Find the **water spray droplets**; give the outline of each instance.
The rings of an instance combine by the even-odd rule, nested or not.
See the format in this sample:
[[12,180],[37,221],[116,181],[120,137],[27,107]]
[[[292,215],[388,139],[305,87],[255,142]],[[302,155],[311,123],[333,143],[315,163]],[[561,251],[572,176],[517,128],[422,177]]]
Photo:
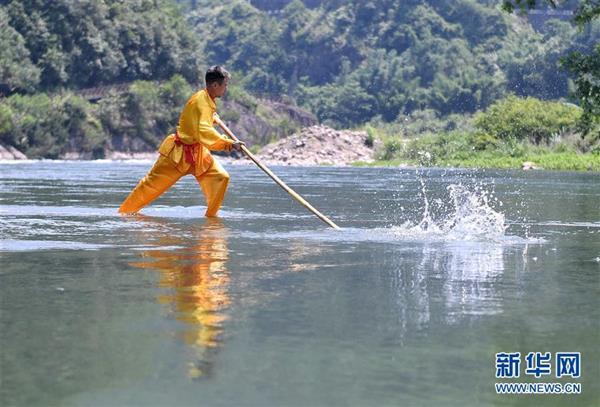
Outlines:
[[491,207],[491,203],[497,204],[498,200],[480,185],[475,185],[469,188],[461,184],[452,184],[447,187],[448,197],[447,201],[437,198],[430,201],[427,192],[424,181],[420,179],[423,202],[423,213],[420,221],[415,224],[410,221],[392,228],[393,232],[398,235],[416,235],[421,237],[430,236],[447,240],[482,240],[495,241],[500,240],[504,237],[506,229],[505,216]]

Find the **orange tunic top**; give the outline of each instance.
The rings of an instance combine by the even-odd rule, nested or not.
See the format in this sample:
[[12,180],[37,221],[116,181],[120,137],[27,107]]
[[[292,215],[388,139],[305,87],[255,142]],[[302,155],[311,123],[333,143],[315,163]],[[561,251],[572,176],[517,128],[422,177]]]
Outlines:
[[[170,159],[180,172],[185,173],[194,163],[196,167],[194,172],[197,177],[202,174],[212,165],[213,159],[209,150],[231,151],[233,141],[222,135],[214,129],[214,115],[217,109],[215,102],[205,89],[193,94],[185,105],[181,114],[177,128],[177,134],[171,134],[165,138],[159,149],[160,154]],[[192,160],[186,159],[186,155],[192,155]]]

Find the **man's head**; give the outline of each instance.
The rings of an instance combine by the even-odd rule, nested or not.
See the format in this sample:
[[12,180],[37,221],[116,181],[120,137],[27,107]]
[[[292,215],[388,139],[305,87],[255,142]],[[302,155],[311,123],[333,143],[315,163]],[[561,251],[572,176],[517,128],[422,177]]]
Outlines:
[[221,97],[225,94],[230,76],[231,76],[229,72],[222,67],[218,65],[209,68],[206,73],[205,77],[206,87],[209,93],[212,98]]

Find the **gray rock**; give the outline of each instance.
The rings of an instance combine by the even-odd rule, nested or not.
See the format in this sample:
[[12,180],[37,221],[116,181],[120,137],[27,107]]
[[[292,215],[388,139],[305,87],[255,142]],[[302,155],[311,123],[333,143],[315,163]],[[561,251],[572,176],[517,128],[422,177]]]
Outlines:
[[27,159],[27,156],[12,146],[8,146],[0,145],[0,159],[3,160],[22,160]]

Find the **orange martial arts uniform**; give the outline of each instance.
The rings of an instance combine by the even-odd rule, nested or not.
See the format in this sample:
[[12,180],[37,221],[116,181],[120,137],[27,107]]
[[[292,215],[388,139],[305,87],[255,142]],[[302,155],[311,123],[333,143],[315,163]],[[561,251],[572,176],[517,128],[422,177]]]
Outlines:
[[181,114],[176,134],[171,134],[166,137],[159,148],[159,157],[150,171],[138,184],[121,205],[119,213],[135,213],[158,197],[167,190],[184,175],[191,174],[195,176],[205,196],[207,204],[206,216],[211,217],[216,215],[223,201],[229,181],[229,175],[223,168],[212,156],[209,150],[231,151],[233,141],[218,133],[213,127],[216,110],[215,102],[205,89],[194,94],[187,102]]

